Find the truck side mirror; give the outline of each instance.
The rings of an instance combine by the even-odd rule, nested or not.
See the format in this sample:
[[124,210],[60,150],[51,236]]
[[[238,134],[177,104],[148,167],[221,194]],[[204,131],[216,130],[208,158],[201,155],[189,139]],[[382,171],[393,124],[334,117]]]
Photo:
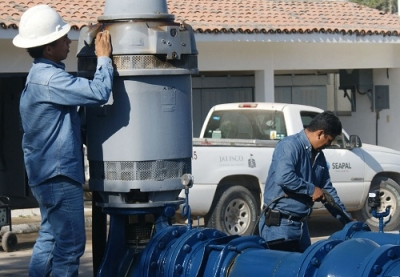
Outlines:
[[350,135],[350,139],[349,146],[350,149],[356,148],[360,148],[362,145],[361,139],[360,139],[358,135]]

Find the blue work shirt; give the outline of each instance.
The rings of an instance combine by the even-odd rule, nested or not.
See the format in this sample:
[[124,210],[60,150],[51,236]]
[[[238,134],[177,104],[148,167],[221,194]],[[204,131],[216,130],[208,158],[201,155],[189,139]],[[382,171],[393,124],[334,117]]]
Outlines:
[[60,175],[66,176],[80,183],[84,184],[84,173],[80,118],[78,114],[78,106],[96,105],[105,104],[110,97],[113,79],[113,69],[110,57],[98,57],[96,72],[92,81],[85,78],[77,78],[65,71],[65,65],[61,63],[56,63],[43,58],[35,59],[27,77],[25,88],[22,93],[20,101],[20,111],[22,126],[24,131],[22,143],[25,164],[29,185],[34,186],[38,185],[50,178]]
[[[304,130],[303,131],[283,139],[277,144],[273,154],[272,162],[269,170],[265,186],[264,195],[264,204],[269,205],[275,199],[286,194],[289,196],[281,199],[270,206],[271,209],[276,209],[288,215],[299,217],[304,217],[311,214],[313,205],[312,196],[316,186],[324,189],[333,197],[335,201],[342,209],[345,213],[345,208],[338,196],[336,190],[331,183],[328,165],[323,152],[319,151],[315,157],[314,163],[312,165],[312,146],[308,139]],[[329,208],[328,211],[340,221],[342,217],[336,213],[334,209]]]

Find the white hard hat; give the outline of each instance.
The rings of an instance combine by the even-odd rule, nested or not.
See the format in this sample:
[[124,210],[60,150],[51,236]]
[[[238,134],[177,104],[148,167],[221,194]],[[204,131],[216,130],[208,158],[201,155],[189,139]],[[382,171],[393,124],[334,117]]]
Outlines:
[[19,34],[13,39],[13,43],[16,47],[25,48],[30,48],[48,44],[62,37],[68,33],[71,27],[68,23],[64,22],[58,13],[48,5],[37,5],[25,11],[21,18],[19,26]]

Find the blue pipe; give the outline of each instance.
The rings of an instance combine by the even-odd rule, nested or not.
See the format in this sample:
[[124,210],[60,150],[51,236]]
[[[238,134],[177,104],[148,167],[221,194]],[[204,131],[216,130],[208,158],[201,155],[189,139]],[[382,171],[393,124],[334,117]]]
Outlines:
[[362,238],[369,239],[375,242],[380,245],[390,244],[395,245],[400,245],[400,233],[390,233],[376,232],[372,232],[368,226],[368,225],[362,222],[351,222],[346,224],[343,229],[331,235],[329,239],[333,239],[346,240],[356,238]]
[[[244,276],[291,276],[312,277],[341,276],[355,276],[359,277],[368,276],[377,276],[377,272],[384,273],[382,276],[394,276],[394,272],[400,273],[399,255],[400,246],[388,246],[384,249],[372,241],[365,239],[355,239],[346,241],[334,240],[326,240],[315,243],[311,246],[303,253],[290,253],[281,251],[265,250],[250,250],[237,256],[228,274],[223,276],[235,277]],[[394,258],[392,261],[389,257],[389,251]]]
[[[171,226],[159,232],[151,239],[140,257],[136,257],[133,261],[128,259],[124,260],[131,265],[127,276],[143,277],[154,276],[160,277],[181,276],[189,277],[200,276],[227,276],[231,277],[242,276],[300,276],[304,277],[349,276],[365,277],[370,276],[398,276],[400,272],[400,246],[387,244],[382,246],[368,238],[354,238],[346,240],[335,239],[331,238],[314,243],[303,253],[281,251],[268,249],[268,244],[258,236],[228,236],[216,230],[199,228],[188,230],[186,226]],[[129,268],[122,264],[120,268]]]

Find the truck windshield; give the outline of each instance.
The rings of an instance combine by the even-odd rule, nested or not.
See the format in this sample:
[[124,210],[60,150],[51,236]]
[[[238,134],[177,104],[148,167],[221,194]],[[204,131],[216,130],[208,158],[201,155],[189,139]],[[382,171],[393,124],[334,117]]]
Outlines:
[[287,136],[286,128],[283,113],[278,111],[244,110],[225,110],[215,111],[212,115],[207,125],[204,135],[205,138],[216,138],[239,139],[249,139],[272,140],[279,140]]

